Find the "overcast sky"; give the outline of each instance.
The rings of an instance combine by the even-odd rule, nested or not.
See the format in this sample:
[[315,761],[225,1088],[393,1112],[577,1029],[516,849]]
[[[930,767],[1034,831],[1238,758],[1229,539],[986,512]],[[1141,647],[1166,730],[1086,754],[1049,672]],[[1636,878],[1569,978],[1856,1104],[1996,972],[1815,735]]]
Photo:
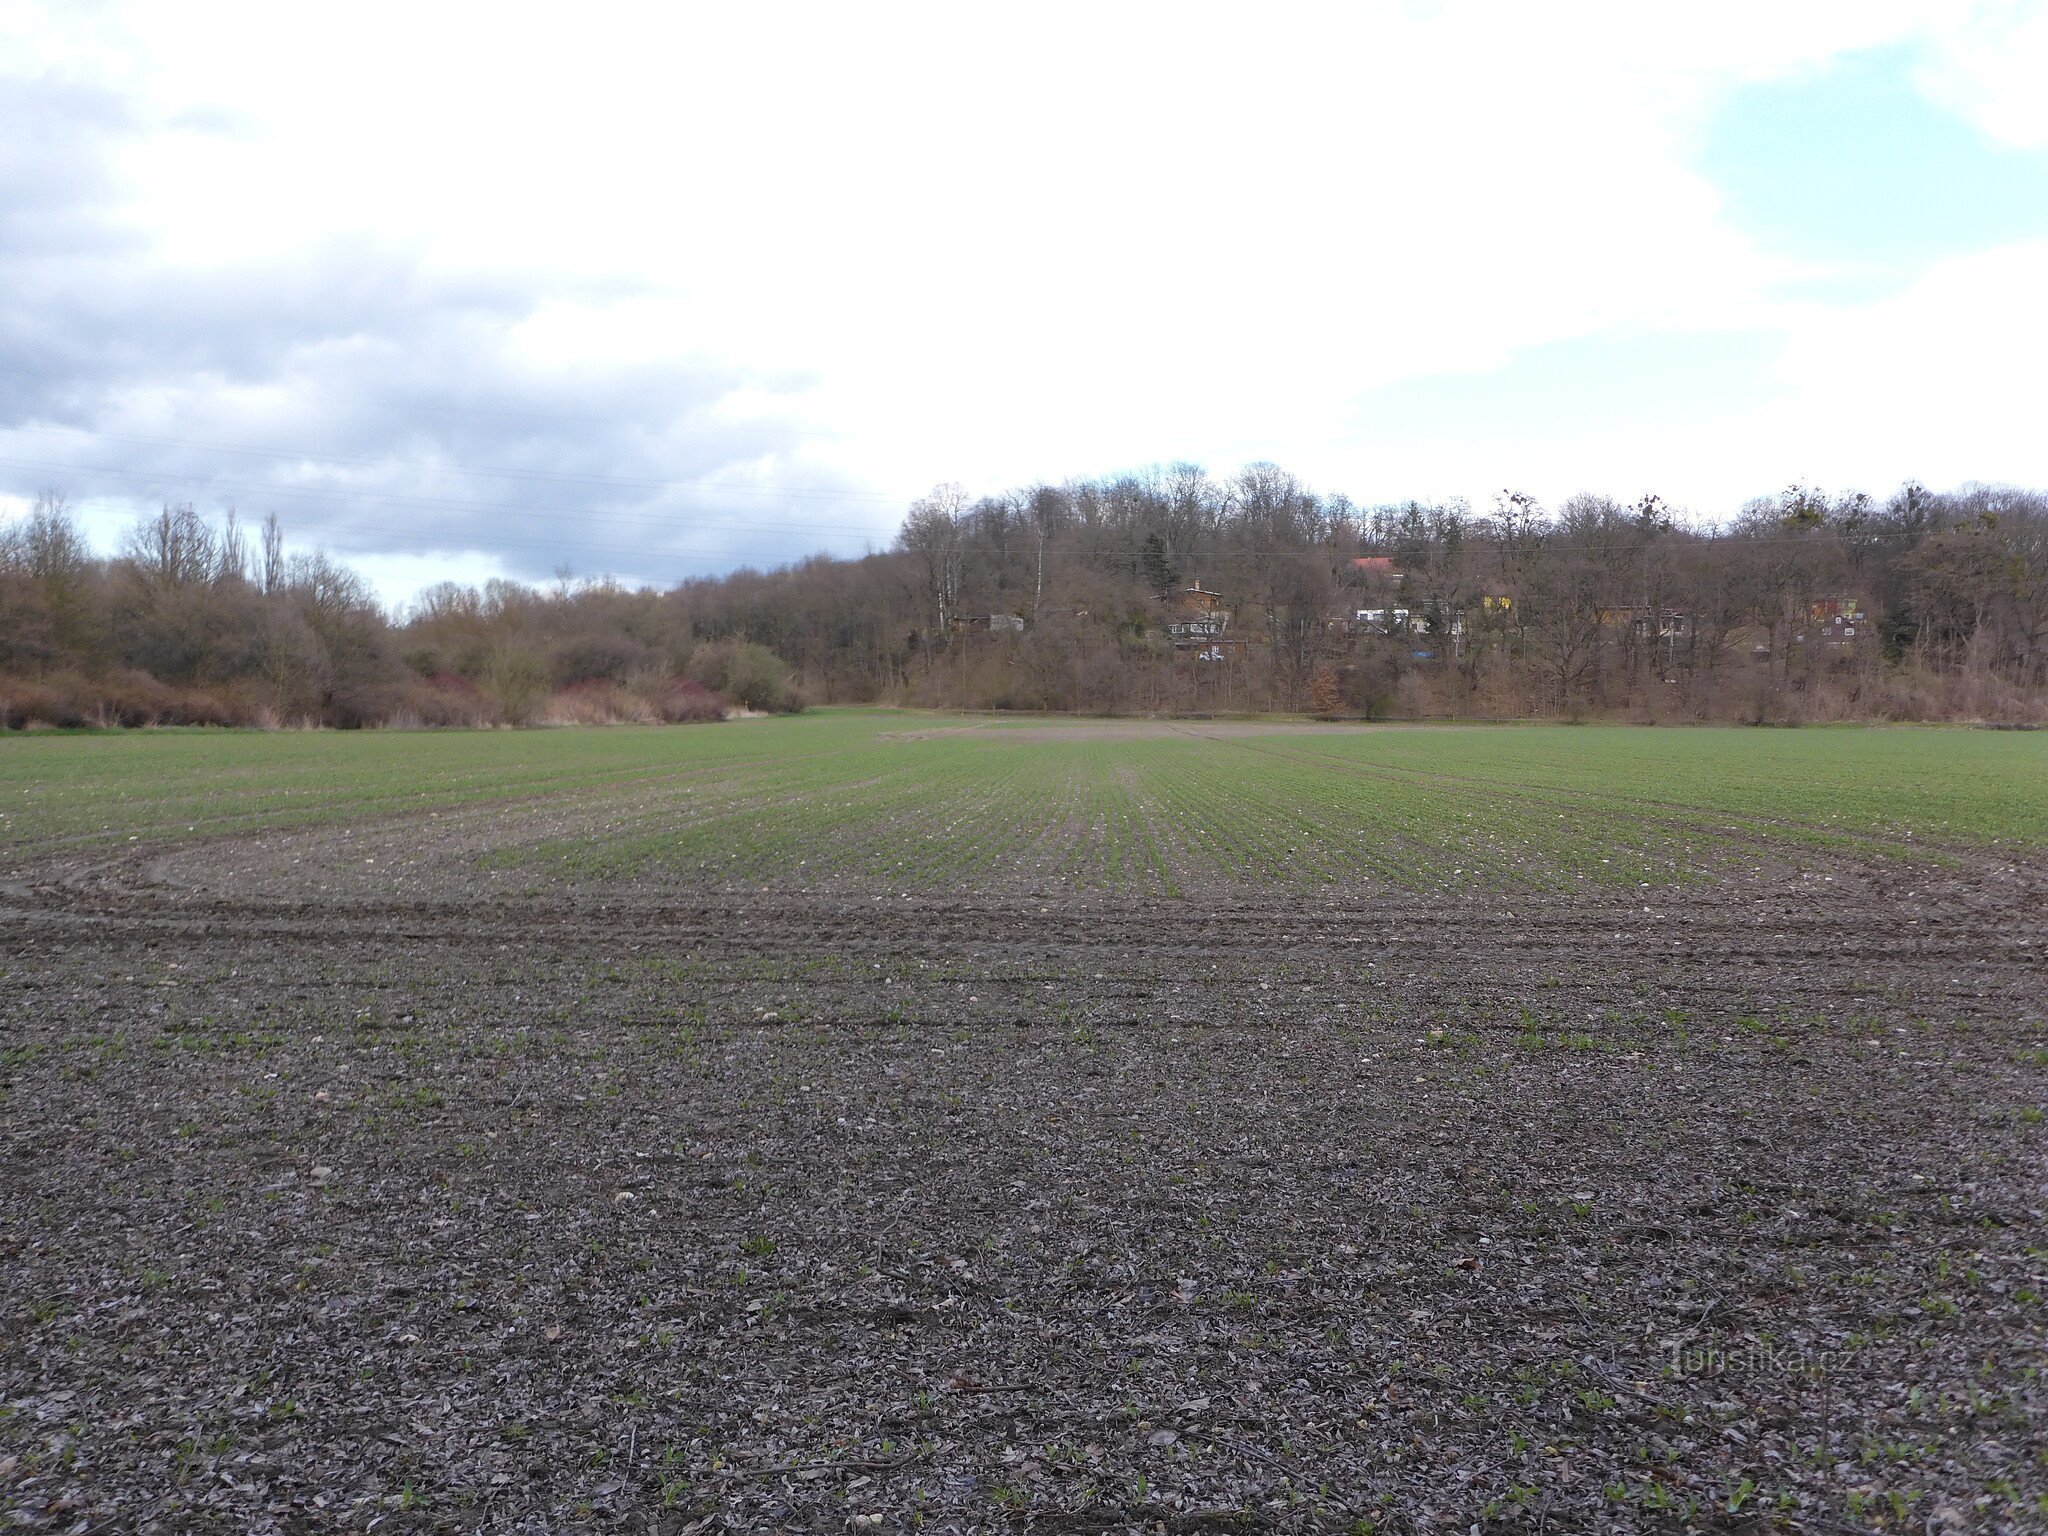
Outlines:
[[558,566],[652,582],[888,543],[908,499],[944,479],[976,493],[1187,458],[1221,472],[1264,458],[1360,500],[1655,490],[1706,519],[1795,479],[1886,494],[1904,479],[2048,482],[2048,5],[1926,0],[1649,4],[881,5],[27,4],[0,0],[0,517],[60,487],[106,546],[137,512],[167,499],[283,517],[294,540],[343,554],[396,602],[438,576],[544,578]]

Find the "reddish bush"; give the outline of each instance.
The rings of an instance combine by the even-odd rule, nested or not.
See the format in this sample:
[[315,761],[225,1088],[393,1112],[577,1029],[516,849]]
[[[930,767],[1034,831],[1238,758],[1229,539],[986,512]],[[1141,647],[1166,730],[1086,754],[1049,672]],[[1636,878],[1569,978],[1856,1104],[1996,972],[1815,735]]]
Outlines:
[[86,727],[94,722],[81,701],[77,678],[30,679],[9,677],[0,679],[0,729],[23,729],[33,726],[67,728]]
[[477,728],[493,723],[492,711],[474,682],[458,675],[444,672],[422,679],[412,679],[398,686],[396,702],[384,723],[400,728],[442,727],[451,728]]
[[34,725],[64,728],[267,725],[275,722],[269,699],[261,690],[250,686],[176,687],[137,671],[119,671],[93,679],[74,673],[60,673],[37,679],[0,678],[0,728],[23,728]]
[[555,724],[682,723],[722,720],[727,714],[727,704],[718,694],[689,679],[642,680],[629,687],[595,679],[586,679],[555,691],[540,716],[545,722]]
[[660,695],[658,706],[661,718],[668,723],[694,723],[724,720],[728,712],[726,701],[717,693],[694,679],[678,677],[667,681]]
[[112,673],[99,683],[96,713],[104,724],[132,727],[185,724],[178,690],[145,672],[129,670]]

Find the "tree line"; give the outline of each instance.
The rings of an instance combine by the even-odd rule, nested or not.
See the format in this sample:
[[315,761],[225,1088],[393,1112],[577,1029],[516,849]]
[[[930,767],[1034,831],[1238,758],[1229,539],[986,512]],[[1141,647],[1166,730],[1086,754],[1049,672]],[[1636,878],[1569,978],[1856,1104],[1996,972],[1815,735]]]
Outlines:
[[1461,501],[1366,504],[1314,491],[1279,467],[1261,463],[1221,478],[1188,464],[976,498],[944,485],[912,505],[891,548],[852,560],[824,556],[656,589],[594,579],[431,587],[402,615],[386,615],[360,577],[320,553],[288,555],[274,517],[253,528],[172,506],[140,521],[110,558],[94,555],[56,494],[0,530],[0,719],[10,723],[466,724],[705,718],[730,708],[787,709],[808,700],[1091,712],[1301,711],[1362,717],[1459,715],[1782,721],[1861,718],[2042,720],[2048,713],[2048,495],[2004,486],[1904,487],[1886,500],[1793,485],[1710,527],[1679,517],[1655,494],[1627,503],[1585,494],[1552,508],[1508,490],[1482,510]]
[[467,725],[716,719],[737,708],[771,711],[800,707],[801,697],[779,657],[742,637],[698,634],[669,595],[602,582],[560,583],[551,591],[498,580],[477,589],[447,582],[427,590],[404,616],[386,614],[367,581],[321,552],[288,554],[275,516],[247,529],[232,512],[214,521],[189,506],[169,506],[135,524],[113,557],[95,557],[61,496],[50,492],[0,532],[0,724],[69,726],[171,724]]

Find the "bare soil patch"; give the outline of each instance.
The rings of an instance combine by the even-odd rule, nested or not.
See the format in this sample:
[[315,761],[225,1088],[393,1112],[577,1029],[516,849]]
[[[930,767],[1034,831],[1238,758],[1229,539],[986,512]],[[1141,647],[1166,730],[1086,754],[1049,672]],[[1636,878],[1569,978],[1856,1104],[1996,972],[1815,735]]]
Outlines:
[[1673,891],[1503,895],[1225,890],[1174,900],[1034,893],[714,888],[654,879],[581,889],[492,878],[474,860],[521,813],[496,811],[211,841],[27,871],[0,898],[0,1505],[18,1528],[55,1531],[968,1530],[2040,1530],[2043,1520],[2044,1097],[2048,1097],[2048,908],[2038,859],[1896,873],[1845,857],[1827,884],[1768,873]]
[[1062,717],[1040,720],[1024,717],[930,726],[883,732],[885,738],[900,740],[960,738],[979,739],[1028,739],[1051,741],[1131,741],[1193,736],[1217,739],[1353,734],[1362,732],[1421,731],[1446,728],[1410,722],[1367,722],[1282,720],[1232,718],[1206,719],[1196,716],[1081,719]]

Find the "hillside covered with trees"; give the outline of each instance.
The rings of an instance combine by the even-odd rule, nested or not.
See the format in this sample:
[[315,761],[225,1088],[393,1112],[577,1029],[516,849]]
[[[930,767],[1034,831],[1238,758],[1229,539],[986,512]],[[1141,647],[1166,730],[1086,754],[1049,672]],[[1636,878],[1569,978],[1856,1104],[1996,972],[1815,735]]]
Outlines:
[[362,579],[322,554],[288,556],[275,518],[254,529],[173,506],[137,524],[114,555],[95,554],[56,494],[0,530],[0,720],[11,726],[174,723],[478,724],[711,718],[729,706],[773,711],[811,700],[1093,712],[1301,711],[1362,717],[1535,716],[1772,721],[1967,718],[2034,723],[2048,717],[2048,495],[1998,486],[1937,493],[1910,484],[1885,501],[1794,486],[1711,528],[1680,520],[1654,495],[1629,505],[1583,495],[1550,509],[1510,492],[1482,512],[1461,503],[1363,505],[1263,463],[1221,480],[1189,465],[980,498],[943,486],[913,505],[891,549],[851,561],[822,556],[657,590],[594,580],[433,587],[402,615],[385,614]]

